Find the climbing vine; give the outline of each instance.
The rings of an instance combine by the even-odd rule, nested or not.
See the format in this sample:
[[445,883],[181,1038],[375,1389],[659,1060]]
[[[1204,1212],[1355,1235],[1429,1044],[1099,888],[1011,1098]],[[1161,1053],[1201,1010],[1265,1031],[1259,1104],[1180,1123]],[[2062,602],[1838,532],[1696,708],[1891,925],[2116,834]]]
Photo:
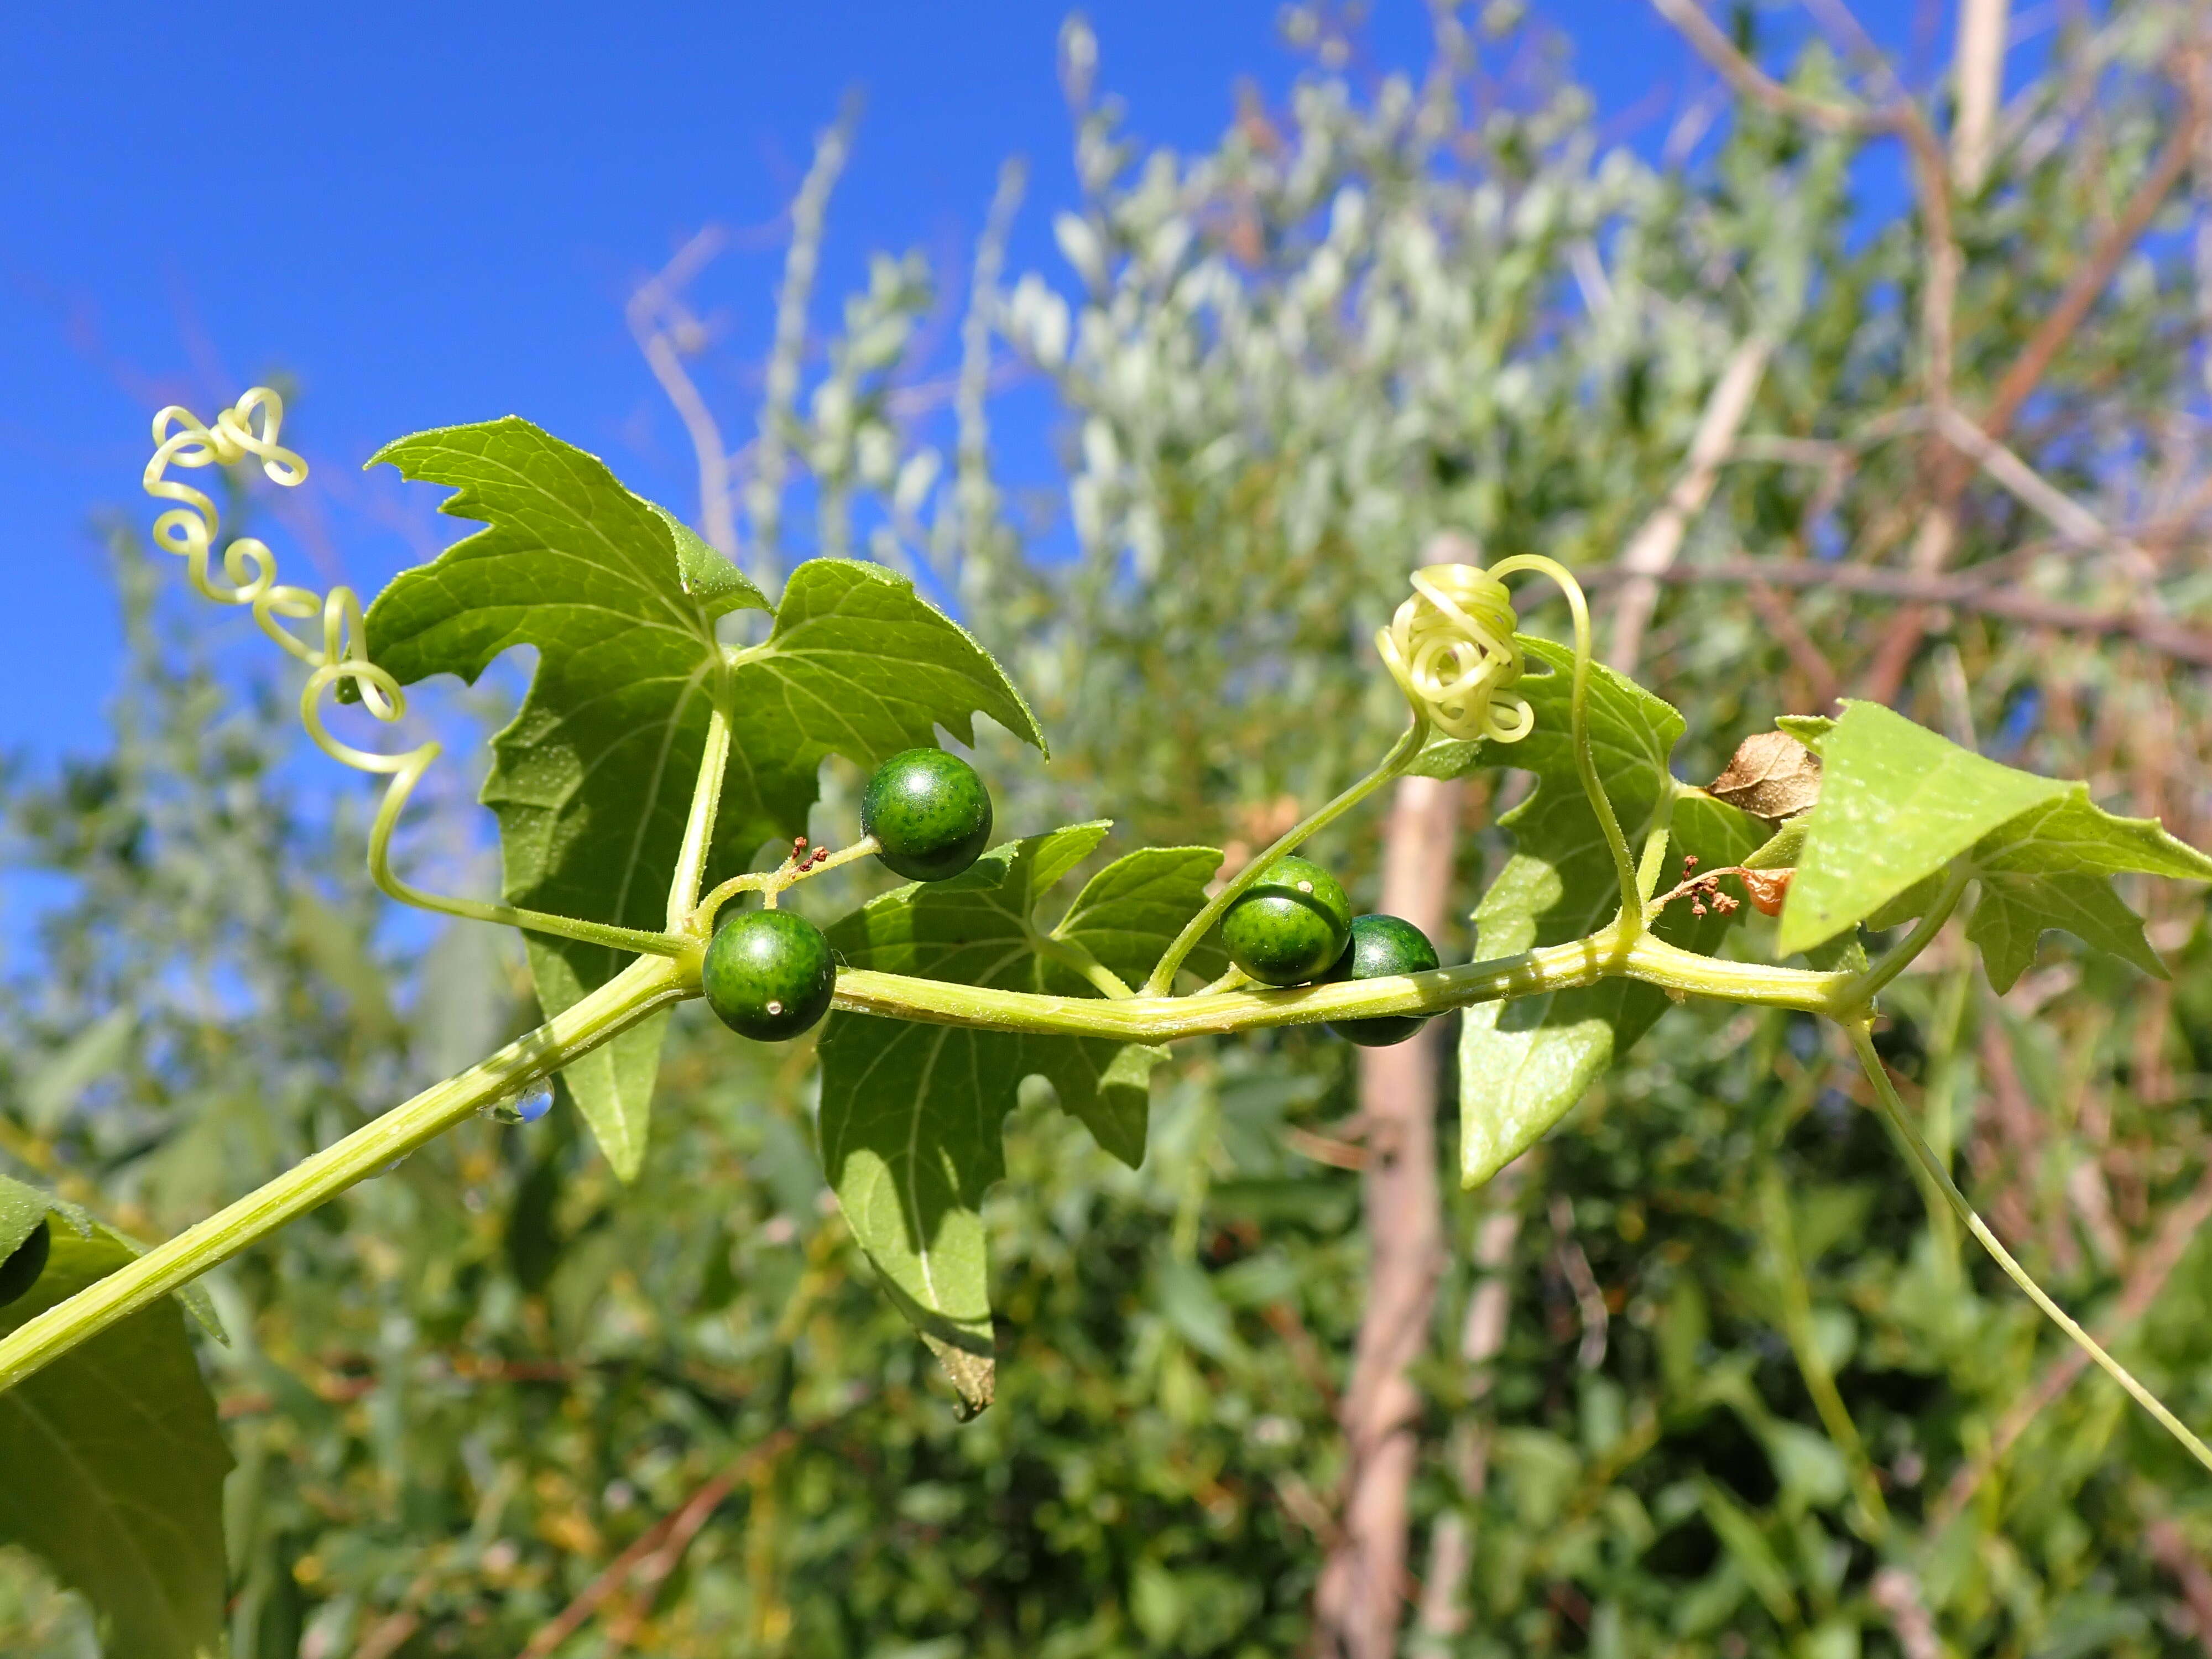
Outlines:
[[[131,1344],[130,1362],[191,1375],[182,1324],[143,1320],[212,1267],[479,1112],[530,1121],[561,1074],[617,1172],[636,1170],[665,1010],[701,995],[739,1040],[789,1042],[821,1024],[820,1156],[854,1233],[971,1411],[992,1401],[997,1357],[980,1207],[1003,1171],[999,1126],[1024,1079],[1040,1075],[1104,1149],[1133,1165],[1146,1156],[1149,1074],[1162,1045],[1194,1036],[1325,1023],[1360,1042],[1396,1042],[1437,1014],[1522,1001],[1539,1012],[1522,1040],[1551,1056],[1547,1086],[1491,1092],[1477,1062],[1463,1088],[1465,1179],[1476,1185],[1559,1121],[1587,1085],[1591,1022],[1617,1060],[1671,1000],[1696,997],[1818,1014],[1842,1028],[1929,1204],[1949,1208],[2031,1299],[2209,1470],[2212,1450],[2045,1294],[1968,1205],[1891,1084],[1869,1036],[1883,992],[1963,908],[1993,982],[2009,985],[2046,929],[2061,928],[2153,974],[2165,970],[2110,878],[2120,872],[2212,880],[2212,860],[2148,821],[2112,817],[2084,788],[1991,762],[1869,702],[1830,718],[1789,717],[1746,746],[1771,778],[1781,755],[1798,787],[1769,796],[1683,785],[1668,768],[1678,716],[1649,692],[1593,662],[1587,605],[1571,571],[1536,556],[1423,568],[1374,647],[1408,705],[1406,731],[1365,776],[1228,872],[1211,848],[1137,848],[1100,865],[1109,823],[1050,828],[997,840],[988,781],[934,741],[984,714],[1042,750],[1045,734],[1000,665],[902,578],[848,560],[800,564],[775,602],[674,517],[625,490],[598,460],[516,419],[404,438],[379,457],[456,490],[445,507],[483,526],[364,607],[347,587],[321,596],[283,584],[264,542],[219,539],[214,503],[168,471],[251,462],[283,488],[307,470],[281,442],[282,402],[258,387],[205,425],[178,408],[158,416],[146,489],[167,502],[153,531],[204,598],[242,607],[307,670],[300,715],[319,749],[349,768],[390,779],[368,842],[374,884],[398,902],[529,934],[544,1023],[151,1251],[105,1238],[76,1208],[16,1182],[0,1184],[0,1389],[68,1392]],[[1335,877],[1296,849],[1409,770],[1447,777],[1498,766],[1533,772],[1536,793],[1508,819],[1522,859],[1606,887],[1601,925],[1577,938],[1447,967],[1418,929],[1389,916],[1355,917]],[[508,890],[496,902],[430,895],[392,869],[392,833],[438,744],[386,755],[332,734],[325,701],[399,722],[409,684],[441,672],[467,678],[519,643],[540,651],[528,699],[496,744],[486,799],[499,812]],[[910,880],[824,929],[778,905],[793,884],[871,856]],[[834,753],[871,770],[859,842],[836,850],[805,839],[817,770]],[[1572,647],[1520,633],[1505,578],[1540,573],[1569,599]],[[163,1421],[194,1449],[148,1466],[165,1483],[221,1467],[188,1410]],[[1523,927],[1565,897],[1554,883],[1486,899],[1486,936],[1516,907]],[[763,641],[730,643],[718,619],[748,608],[770,615]],[[1051,891],[1087,866],[1091,875],[1051,922]],[[1730,879],[1775,927],[1747,933]],[[1612,984],[1638,993],[1577,1006],[1573,997]],[[1897,942],[1870,957],[1863,939],[1901,927]],[[288,624],[320,618],[319,642]]]

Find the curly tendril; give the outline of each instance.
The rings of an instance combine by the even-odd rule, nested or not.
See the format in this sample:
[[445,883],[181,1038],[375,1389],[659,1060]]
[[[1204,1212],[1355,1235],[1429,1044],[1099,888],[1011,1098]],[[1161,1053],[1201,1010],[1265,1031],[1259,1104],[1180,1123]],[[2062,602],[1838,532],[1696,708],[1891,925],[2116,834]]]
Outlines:
[[1410,703],[1441,733],[1454,739],[1516,743],[1534,728],[1534,713],[1526,701],[1510,695],[1523,670],[1524,657],[1515,639],[1517,621],[1507,588],[1496,575],[1463,563],[1443,563],[1418,569],[1411,578],[1414,593],[1398,607],[1389,627],[1377,633],[1376,643],[1382,660]]
[[1400,605],[1389,627],[1378,632],[1376,643],[1382,659],[1412,707],[1417,732],[1425,723],[1451,739],[1512,744],[1527,737],[1534,727],[1534,710],[1525,700],[1511,694],[1526,665],[1516,636],[1517,619],[1504,578],[1522,573],[1540,574],[1555,585],[1567,601],[1573,621],[1574,653],[1569,702],[1570,733],[1577,774],[1611,854],[1622,897],[1613,939],[1621,950],[1633,943],[1644,923],[1641,893],[1624,832],[1596,771],[1587,714],[1593,656],[1587,599],[1571,571],[1540,554],[1507,557],[1486,571],[1463,563],[1432,564],[1412,574],[1413,596]]
[[[300,701],[301,723],[318,749],[348,768],[391,779],[372,828],[368,865],[374,882],[388,896],[422,908],[642,952],[676,957],[690,947],[681,938],[429,893],[402,881],[391,868],[390,843],[401,814],[422,774],[443,750],[434,738],[402,754],[386,755],[346,744],[327,730],[320,704],[325,692],[359,704],[380,723],[392,724],[404,717],[406,697],[397,679],[363,654],[364,617],[359,597],[350,586],[338,586],[325,595],[277,582],[276,559],[265,543],[253,537],[235,537],[220,555],[221,581],[212,573],[221,517],[208,495],[167,475],[172,466],[192,469],[256,460],[270,482],[288,489],[301,484],[309,471],[302,457],[279,444],[283,400],[270,388],[256,387],[206,426],[180,405],[165,407],[153,417],[154,453],[144,471],[143,489],[155,499],[179,503],[156,517],[151,532],[161,548],[185,560],[188,579],[198,593],[217,604],[250,606],[262,631],[311,670]],[[287,624],[321,617],[320,643],[301,636]]]

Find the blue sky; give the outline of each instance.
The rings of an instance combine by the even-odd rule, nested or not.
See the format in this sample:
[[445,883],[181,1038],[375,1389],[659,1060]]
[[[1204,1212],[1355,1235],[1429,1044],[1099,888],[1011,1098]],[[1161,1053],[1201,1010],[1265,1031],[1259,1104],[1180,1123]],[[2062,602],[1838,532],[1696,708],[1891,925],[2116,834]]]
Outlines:
[[[152,409],[173,399],[206,413],[273,371],[295,376],[304,394],[285,434],[318,467],[295,517],[271,538],[294,580],[375,586],[460,529],[431,513],[438,493],[357,470],[381,441],[413,428],[517,411],[605,456],[632,484],[688,512],[695,505],[683,439],[624,329],[621,304],[636,280],[704,223],[728,226],[733,243],[699,292],[726,324],[732,363],[758,360],[783,246],[780,218],[822,128],[850,89],[866,99],[856,155],[833,206],[817,320],[860,279],[870,249],[921,247],[957,283],[1002,158],[1024,156],[1032,173],[1011,264],[1063,276],[1048,222],[1073,193],[1066,117],[1054,74],[1060,6],[1039,3],[753,4],[182,8],[93,3],[6,8],[0,50],[12,73],[0,118],[0,482],[9,508],[11,604],[0,608],[0,748],[47,754],[96,743],[118,636],[91,520],[103,506],[150,517],[137,484]],[[1226,125],[1240,76],[1279,91],[1297,67],[1275,36],[1276,0],[1104,0],[1088,9],[1102,41],[1102,87],[1127,99],[1133,131],[1151,141],[1202,147]],[[1572,43],[1574,66],[1630,143],[1655,143],[1682,96],[1705,79],[1643,0],[1567,0],[1537,10]],[[1379,65],[1419,62],[1428,27],[1418,0],[1378,0],[1369,42]],[[1887,39],[1941,47],[1904,0],[1887,0]],[[735,373],[708,389],[726,415],[750,408]],[[1042,410],[1009,442],[1047,456]]]

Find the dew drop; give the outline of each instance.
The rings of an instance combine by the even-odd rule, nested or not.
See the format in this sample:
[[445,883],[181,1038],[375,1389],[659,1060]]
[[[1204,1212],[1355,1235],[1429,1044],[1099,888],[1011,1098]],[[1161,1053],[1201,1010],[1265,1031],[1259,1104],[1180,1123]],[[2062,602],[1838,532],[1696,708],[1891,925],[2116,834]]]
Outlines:
[[784,1004],[780,1000],[771,1000],[766,1005],[767,1012],[770,1016],[780,1016],[784,1011]]
[[511,1125],[534,1123],[545,1116],[552,1105],[553,1091],[550,1081],[541,1080],[521,1090],[513,1092],[479,1109],[479,1115],[501,1123]]

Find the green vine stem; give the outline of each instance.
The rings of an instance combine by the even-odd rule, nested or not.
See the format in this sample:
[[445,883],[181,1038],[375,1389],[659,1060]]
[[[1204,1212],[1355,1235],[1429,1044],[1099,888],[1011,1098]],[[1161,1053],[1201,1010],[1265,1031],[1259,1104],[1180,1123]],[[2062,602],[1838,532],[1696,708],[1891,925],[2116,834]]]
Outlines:
[[801,860],[796,851],[775,871],[745,873],[726,879],[701,899],[681,924],[691,937],[702,941],[711,936],[718,913],[730,900],[744,892],[762,893],[765,908],[774,908],[781,893],[799,882],[873,854],[880,849],[874,837],[866,836],[843,849]]
[[698,773],[668,896],[666,925],[671,933],[684,931],[696,906],[713,840],[732,744],[730,712],[726,699],[718,694],[712,703]]
[[659,957],[647,957],[478,1065],[429,1088],[222,1210],[27,1322],[0,1340],[0,1393],[98,1332],[178,1289],[285,1224],[391,1165],[490,1104],[517,1094],[661,1008],[696,992],[696,971]]
[[1950,868],[1936,897],[1906,937],[1858,975],[1848,993],[1858,1006],[1870,1007],[1874,998],[1925,949],[1951,917],[1972,878],[1972,870],[1963,863]]
[[1438,1014],[1478,1003],[1537,995],[1621,976],[1677,994],[1841,1017],[1851,975],[1729,962],[1698,955],[1645,933],[1624,951],[1602,931],[1585,939],[1503,958],[1409,975],[1281,989],[1206,991],[1177,997],[1146,992],[1122,1000],[1043,995],[861,969],[840,969],[834,1007],[915,1022],[1154,1044],[1188,1037],[1389,1014]]
[[1598,775],[1588,729],[1588,686],[1593,659],[1590,618],[1585,594],[1571,572],[1557,562],[1540,554],[1510,556],[1491,568],[1489,574],[1498,580],[1525,570],[1546,576],[1558,587],[1568,603],[1572,618],[1574,655],[1570,702],[1571,738],[1577,768],[1585,793],[1598,820],[1614,863],[1621,904],[1611,935],[1618,948],[1626,949],[1644,931],[1644,912],[1637,866],[1622,827]]
[[367,865],[374,884],[388,896],[416,908],[603,945],[625,952],[676,958],[696,947],[680,934],[635,929],[495,903],[431,893],[408,884],[391,866],[391,842],[416,783],[443,750],[434,738],[404,754],[389,756],[360,749],[334,738],[323,725],[320,708],[322,693],[340,679],[360,681],[389,678],[363,660],[338,660],[325,664],[311,674],[302,692],[300,714],[311,738],[323,751],[355,769],[391,777],[370,830]]
[[1430,721],[1418,710],[1405,732],[1373,770],[1279,837],[1245,864],[1234,878],[1224,885],[1181,931],[1155,967],[1142,989],[1146,997],[1163,996],[1171,989],[1174,977],[1186,958],[1232,903],[1255,884],[1272,864],[1400,775],[1419,753],[1428,735]]
[[1905,1108],[1873,1046],[1870,1023],[1863,1018],[1845,1023],[1854,1051],[1875,1093],[1885,1117],[1895,1134],[1961,1221],[2005,1273],[2039,1310],[2208,1469],[2212,1469],[2212,1450],[2046,1294],[2004,1247],[1959,1189],[1944,1164],[1936,1158]]
[[1054,960],[1082,976],[1104,996],[1115,1000],[1130,999],[1133,994],[1129,987],[1082,945],[1052,933],[1030,932],[1029,943],[1036,954]]
[[[1850,975],[1715,961],[1644,935],[1622,952],[1602,934],[1505,959],[1407,975],[1285,990],[1221,992],[1188,996],[1061,997],[992,989],[854,969],[838,972],[836,1007],[917,1022],[1153,1043],[1186,1037],[1381,1014],[1427,1013],[1629,976],[1675,993],[1837,1015]],[[435,1085],[0,1340],[0,1392],[104,1328],[183,1285],[491,1104],[561,1069],[656,1010],[698,994],[696,953],[679,961],[646,957],[554,1018],[471,1070]]]
[[[1570,706],[1571,736],[1579,778],[1607,840],[1619,878],[1621,903],[1609,937],[1613,948],[1626,951],[1644,930],[1643,896],[1626,836],[1598,776],[1588,731],[1588,687],[1593,653],[1588,603],[1579,583],[1564,566],[1542,555],[1509,556],[1485,572],[1467,565],[1437,564],[1413,573],[1414,594],[1376,638],[1377,651],[1409,702],[1413,717],[1406,732],[1373,770],[1251,859],[1188,924],[1165,952],[1142,988],[1146,997],[1167,994],[1184,959],[1227,910],[1275,861],[1406,770],[1435,728],[1457,738],[1515,742],[1530,729],[1529,709],[1509,696],[1522,665],[1503,578],[1526,571],[1551,580],[1567,599],[1573,617],[1574,655]],[[1500,700],[1512,704],[1512,713],[1501,712]]]
[[1853,1494],[1862,1513],[1862,1534],[1879,1547],[1891,1530],[1892,1520],[1869,1455],[1814,1334],[1811,1294],[1796,1249],[1792,1218],[1784,1180],[1771,1159],[1763,1167],[1756,1187],[1759,1214],[1781,1314],[1780,1322],[1805,1386],[1825,1430],[1844,1455]]

